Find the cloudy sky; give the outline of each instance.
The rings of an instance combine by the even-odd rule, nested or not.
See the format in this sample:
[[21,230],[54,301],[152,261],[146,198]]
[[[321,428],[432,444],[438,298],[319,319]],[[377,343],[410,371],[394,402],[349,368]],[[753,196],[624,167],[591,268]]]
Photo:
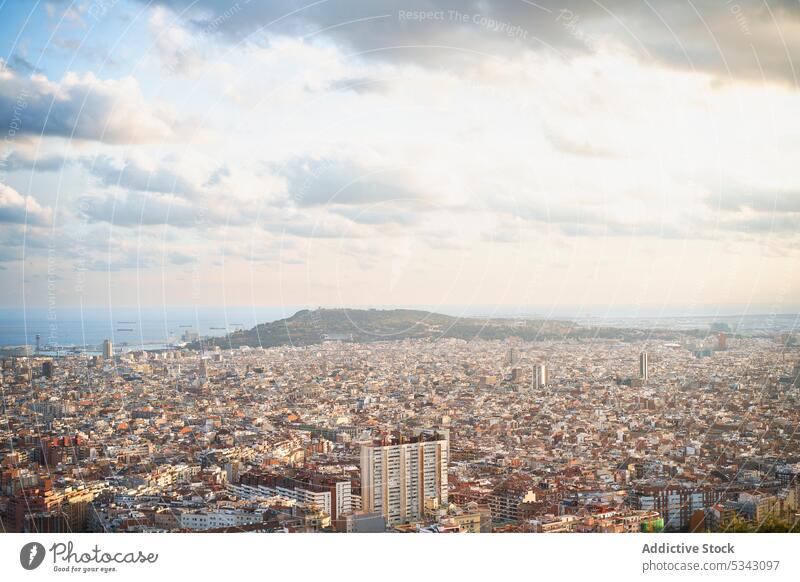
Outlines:
[[32,306],[475,305],[587,306],[600,310],[616,305],[670,311],[685,305],[704,312],[749,305],[751,311],[792,311],[800,304],[800,91],[800,3],[796,0],[565,0],[271,1],[225,0],[0,1],[0,307]]

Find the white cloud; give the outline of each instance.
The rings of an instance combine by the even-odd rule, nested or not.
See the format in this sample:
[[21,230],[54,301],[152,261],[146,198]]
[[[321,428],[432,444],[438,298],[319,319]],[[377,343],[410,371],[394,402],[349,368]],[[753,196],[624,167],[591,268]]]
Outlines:
[[156,106],[146,102],[136,79],[130,76],[117,79],[100,79],[90,72],[80,74],[72,72],[66,74],[60,83],[53,82],[43,75],[34,73],[29,79],[0,64],[0,124],[4,127],[17,127],[20,134],[40,135],[99,141],[114,144],[171,141],[188,134],[190,127],[186,122],[181,121],[164,106]]
[[[796,257],[796,172],[800,111],[796,93],[779,83],[756,84],[749,74],[719,83],[719,70],[710,64],[693,71],[662,54],[644,55],[627,43],[614,42],[595,11],[582,20],[600,33],[591,44],[561,53],[524,44],[490,55],[462,51],[457,59],[435,59],[427,49],[404,59],[352,53],[380,39],[373,29],[364,34],[314,34],[329,15],[305,18],[303,27],[282,26],[238,44],[226,42],[227,26],[246,25],[246,8],[207,32],[210,2],[202,2],[205,9],[182,21],[161,7],[151,12],[148,43],[159,67],[135,64],[136,75],[103,81],[90,73],[69,73],[59,85],[38,74],[27,80],[6,70],[0,90],[0,123],[20,92],[28,98],[21,116],[25,133],[44,133],[44,145],[66,136],[106,143],[78,144],[58,155],[85,163],[68,165],[61,203],[69,209],[78,198],[90,201],[86,214],[93,227],[166,236],[168,263],[189,265],[191,256],[226,265],[224,275],[249,289],[260,263],[285,268],[286,288],[311,302],[325,302],[331,286],[346,299],[375,285],[403,304],[438,294],[438,285],[455,291],[446,297],[491,302],[502,295],[491,288],[507,268],[529,282],[515,289],[514,301],[525,301],[527,292],[545,294],[536,301],[583,300],[586,272],[596,273],[592,284],[604,298],[615,297],[621,281],[661,268],[654,276],[664,285],[684,272],[720,280],[723,249],[734,246],[752,258],[762,244]],[[457,27],[420,29],[408,22],[388,38],[466,39],[490,33]],[[170,110],[198,121],[214,141],[193,139]],[[159,265],[152,251],[128,265],[147,270]],[[9,157],[18,168],[30,164],[31,155]],[[36,172],[36,185],[60,178]],[[120,268],[127,264],[116,248],[112,263]],[[58,160],[42,156],[46,168],[58,169]],[[171,106],[154,106],[152,94]]]
[[24,196],[11,187],[4,184],[0,183],[0,223],[40,225],[48,225],[52,220],[52,209],[41,206],[32,196]]

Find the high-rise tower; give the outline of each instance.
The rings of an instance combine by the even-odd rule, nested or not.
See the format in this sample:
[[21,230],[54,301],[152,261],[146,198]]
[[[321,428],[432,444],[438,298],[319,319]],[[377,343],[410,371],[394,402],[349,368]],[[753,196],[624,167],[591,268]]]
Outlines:
[[361,480],[362,510],[369,512],[380,512],[390,524],[405,523],[423,518],[426,505],[441,506],[446,505],[448,500],[448,484],[449,442],[444,436],[438,435],[420,436],[418,442],[383,446],[375,445],[365,445],[361,447]]
[[103,341],[103,358],[107,360],[113,359],[113,347],[112,342],[109,338]]
[[647,352],[643,351],[639,354],[639,378],[642,380],[647,380],[649,376],[648,363],[648,356]]
[[541,363],[534,366],[532,381],[532,385],[534,389],[539,389],[545,387],[549,382],[547,365],[545,363]]

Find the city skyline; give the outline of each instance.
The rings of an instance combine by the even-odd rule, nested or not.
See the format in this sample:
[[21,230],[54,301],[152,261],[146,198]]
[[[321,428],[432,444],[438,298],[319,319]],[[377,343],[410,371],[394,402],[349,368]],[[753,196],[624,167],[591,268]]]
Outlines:
[[[730,342],[718,324],[702,333],[663,330],[644,339],[634,328],[559,337],[558,327],[547,331],[506,323],[510,337],[445,337],[433,342],[423,336],[365,343],[357,337],[304,339],[282,345],[255,346],[183,345],[159,349],[120,351],[108,346],[104,353],[5,355],[0,372],[6,408],[0,468],[0,527],[10,532],[249,532],[610,533],[796,531],[800,488],[797,424],[800,365],[797,334],[734,334]],[[330,313],[305,320],[316,328],[340,331]],[[404,323],[384,312],[371,325],[377,330]],[[433,332],[440,321],[422,321]]]
[[795,65],[800,14],[792,3],[665,3],[574,3],[568,9],[555,2],[460,3],[437,0],[406,6],[395,2],[310,4],[122,0],[118,2],[5,3],[0,28],[0,125],[5,137],[0,159],[0,216],[2,235],[0,307],[210,305],[537,305],[563,312],[562,306],[652,306],[655,312],[683,305],[760,305],[764,312],[795,312],[800,302],[797,158],[800,116]]

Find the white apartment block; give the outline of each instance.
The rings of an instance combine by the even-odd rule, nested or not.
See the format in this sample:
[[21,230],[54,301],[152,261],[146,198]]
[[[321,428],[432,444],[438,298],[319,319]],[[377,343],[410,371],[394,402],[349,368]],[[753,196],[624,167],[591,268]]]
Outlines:
[[214,512],[188,512],[180,514],[179,523],[181,528],[199,531],[227,527],[231,527],[242,526],[250,524],[259,523],[263,520],[263,515],[259,513],[236,511],[216,511]]
[[332,496],[330,490],[319,490],[315,491],[308,487],[298,484],[291,487],[279,486],[271,487],[264,485],[255,486],[244,484],[227,484],[228,491],[240,498],[250,500],[268,498],[277,496],[292,500],[298,503],[309,506],[314,505],[326,512],[329,516],[336,517],[348,514],[353,511],[351,495],[351,481],[340,481],[335,484],[336,497],[335,501],[336,507],[332,508]]
[[390,524],[405,523],[423,518],[426,502],[442,505],[447,503],[448,495],[447,480],[449,457],[449,441],[445,440],[427,441],[384,446],[363,445],[361,449],[361,484],[362,510],[366,512],[380,512]]

